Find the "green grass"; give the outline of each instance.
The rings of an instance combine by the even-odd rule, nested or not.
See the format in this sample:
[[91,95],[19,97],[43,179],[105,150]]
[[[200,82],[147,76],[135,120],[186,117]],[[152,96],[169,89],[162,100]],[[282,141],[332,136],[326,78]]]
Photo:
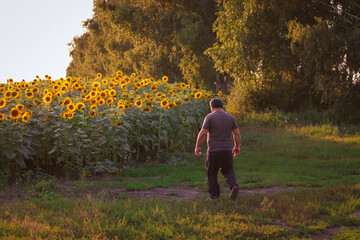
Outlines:
[[[319,190],[306,190],[265,195],[244,195],[234,202],[223,196],[219,200],[213,201],[202,199],[195,201],[175,201],[156,199],[115,200],[71,199],[61,198],[49,200],[32,200],[5,204],[0,206],[0,237],[7,239],[13,239],[25,237],[33,239],[58,239],[71,238],[94,239],[165,239],[238,239],[246,238],[277,239],[301,239],[320,233],[330,226],[339,226],[349,227],[360,226],[360,220],[349,214],[360,207],[360,184],[354,185],[339,185]],[[344,236],[344,231],[352,232],[357,237],[359,232],[350,229],[337,233]]]
[[[297,190],[270,194],[241,195],[236,202],[228,200],[225,193],[216,201],[209,201],[206,196],[195,201],[175,201],[160,199],[132,199],[122,195],[117,199],[110,200],[103,191],[103,198],[67,198],[57,192],[54,179],[42,180],[23,188],[28,194],[28,200],[10,202],[0,205],[0,239],[70,239],[74,238],[87,239],[256,239],[309,239],[313,236],[324,233],[328,227],[340,227],[334,234],[335,239],[359,239],[360,219],[352,214],[360,209],[360,143],[358,135],[344,136],[316,135],[297,129],[258,128],[242,128],[242,142],[241,153],[233,162],[240,188],[259,188],[275,186],[300,186]],[[120,175],[110,176],[94,181],[93,177],[70,183],[68,189],[75,193],[85,192],[91,189],[105,190],[111,188],[122,188],[130,190],[138,190],[177,185],[187,185],[206,190],[206,176],[203,157],[197,160],[192,153],[185,153],[172,160],[171,164],[157,163],[148,164],[138,168],[125,168]],[[176,192],[168,191],[167,196],[176,196]],[[220,183],[225,186],[224,178],[220,176]]]
[[[276,186],[289,186],[322,187],[342,183],[358,183],[360,176],[360,144],[355,137],[322,138],[300,135],[292,131],[281,129],[245,129],[242,135],[242,141],[241,154],[234,161],[234,166],[240,188],[256,188]],[[166,164],[153,163],[139,168],[125,169],[121,175],[112,178],[112,183],[104,182],[98,182],[91,184],[92,188],[114,187],[114,186],[123,187],[129,190],[140,190],[158,187],[167,187],[181,184],[206,188],[206,177],[204,161],[204,156],[199,159],[195,158],[191,152],[184,156],[187,160],[187,165],[174,166]],[[219,181],[224,182],[221,175]]]

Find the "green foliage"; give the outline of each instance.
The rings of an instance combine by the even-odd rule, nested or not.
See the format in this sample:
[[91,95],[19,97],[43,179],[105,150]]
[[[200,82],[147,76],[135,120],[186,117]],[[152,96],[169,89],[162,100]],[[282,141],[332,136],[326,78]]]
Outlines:
[[[0,123],[0,172],[2,176],[1,182],[8,181],[14,183],[28,170],[40,169],[44,173],[58,176],[77,177],[108,173],[115,174],[125,166],[132,166],[137,165],[141,162],[154,161],[166,161],[171,160],[173,165],[187,163],[180,159],[181,153],[189,150],[193,145],[204,117],[209,111],[209,103],[212,93],[190,87],[184,83],[171,84],[167,82],[167,78],[150,86],[149,84],[141,85],[141,89],[134,85],[144,83],[140,77],[133,75],[131,84],[111,88],[102,82],[104,88],[103,93],[114,91],[117,104],[104,104],[94,105],[98,111],[92,115],[88,114],[91,110],[91,101],[85,99],[90,93],[101,94],[92,90],[92,80],[84,79],[84,90],[88,95],[76,90],[70,91],[60,98],[55,98],[49,103],[44,103],[37,99],[29,99],[24,96],[13,99],[7,99],[7,105],[0,110],[8,116],[9,109],[22,104],[31,106],[32,116],[28,122],[12,120],[9,114],[9,120],[3,119]],[[73,113],[71,118],[63,117],[67,107],[60,103],[64,102],[65,96],[75,103],[83,103],[84,108]],[[46,80],[37,82],[41,92],[49,92],[48,86],[55,82]],[[137,106],[135,101],[140,101],[142,106]],[[159,105],[163,99],[167,104]],[[199,96],[194,96],[197,91]],[[170,155],[175,152],[180,154]],[[33,105],[39,101],[38,105]]]
[[210,88],[215,80],[215,71],[211,67],[211,59],[203,54],[203,51],[214,43],[215,37],[211,29],[215,18],[215,2],[212,0],[190,1],[179,0],[175,1],[160,1],[156,0],[146,1],[130,0],[108,1],[98,0],[94,2],[94,15],[92,19],[88,19],[83,25],[88,31],[82,35],[73,39],[70,53],[72,60],[67,70],[67,75],[74,76],[86,76],[95,77],[98,72],[104,75],[113,75],[119,68],[129,74],[136,72],[142,75],[158,78],[167,75],[171,79],[178,81],[184,79],[195,86]]
[[359,69],[359,39],[360,19],[357,15],[358,5],[349,1],[340,1],[327,3],[326,1],[312,1],[304,5],[302,1],[227,1],[219,4],[218,17],[213,28],[217,34],[217,43],[205,52],[213,58],[217,70],[234,78],[235,82],[228,100],[234,111],[244,114],[255,110],[262,111],[269,109],[278,109],[286,112],[311,108],[326,109],[331,110],[334,116],[338,121],[359,122],[359,110],[356,106],[359,101]]

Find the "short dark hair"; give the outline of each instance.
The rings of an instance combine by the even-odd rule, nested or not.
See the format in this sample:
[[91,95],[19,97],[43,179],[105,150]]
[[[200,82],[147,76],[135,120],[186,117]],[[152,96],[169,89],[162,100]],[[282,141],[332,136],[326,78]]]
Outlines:
[[223,103],[221,99],[215,98],[211,100],[210,104],[212,108],[223,108]]

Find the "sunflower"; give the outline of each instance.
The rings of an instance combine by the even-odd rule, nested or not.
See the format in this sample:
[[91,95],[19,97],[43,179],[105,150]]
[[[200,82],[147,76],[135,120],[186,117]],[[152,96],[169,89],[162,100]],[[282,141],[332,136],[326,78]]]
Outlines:
[[7,83],[10,84],[14,83],[13,82],[13,79],[11,78],[9,79],[7,79]]
[[97,75],[97,78],[101,78],[102,76],[101,72],[100,74],[99,72]]
[[90,108],[91,111],[94,111],[98,109],[97,106],[98,105],[91,105]]
[[176,106],[181,106],[183,103],[181,101],[177,100],[174,102]]
[[10,114],[10,118],[15,119],[17,119],[21,117],[21,115],[22,115],[20,110],[15,107],[11,109]]
[[0,99],[0,109],[1,109],[5,107],[7,103],[5,98],[1,98],[3,99]]
[[116,76],[119,77],[117,76],[121,77],[123,74],[123,72],[119,70],[119,71],[116,72]]
[[0,114],[0,121],[5,120],[6,120],[6,115],[5,115],[1,113]]
[[101,86],[100,82],[93,82],[92,84],[92,88],[95,89],[99,89]]
[[169,103],[169,100],[165,98],[165,99],[162,100],[160,104],[162,108],[163,107],[167,107]]
[[35,99],[34,101],[33,99],[33,104],[37,106],[41,104],[43,102],[37,99]]
[[151,111],[152,110],[148,107],[146,107],[142,109],[141,112],[145,112],[150,113]]
[[106,98],[107,97],[107,93],[104,91],[103,90],[100,94],[101,99],[102,98]]
[[97,96],[98,92],[97,94],[97,91],[92,90],[90,93],[90,95],[92,98]]
[[170,109],[172,109],[176,104],[172,102],[170,103],[169,103],[167,107]]
[[67,112],[65,116],[67,117],[65,118],[72,119],[74,117],[74,113],[72,112]]
[[167,82],[168,81],[168,77],[167,76],[163,76],[162,79],[163,82]]
[[71,103],[73,101],[68,97],[66,98],[65,99],[62,104],[62,106],[65,106]]
[[13,91],[8,91],[10,90],[6,91],[4,95],[6,99],[7,99],[11,98],[12,92]]
[[138,82],[135,84],[135,88],[140,88],[142,86],[140,82]]
[[195,93],[194,97],[198,100],[200,100],[202,96],[202,93],[200,92],[196,92],[198,93]]
[[5,87],[1,87],[0,89],[0,93],[4,93],[6,91]]
[[30,120],[31,116],[32,115],[28,112],[26,112],[22,114],[22,121],[26,123]]
[[81,102],[78,102],[75,107],[77,111],[79,111],[83,109],[84,107],[85,109],[85,104]]
[[109,106],[113,104],[114,102],[114,98],[111,97],[106,100],[106,104]]
[[11,94],[12,97],[14,98],[18,98],[19,96],[19,92],[17,91],[13,91]]
[[101,106],[105,104],[105,100],[104,99],[100,99],[98,102],[99,105]]
[[44,103],[47,103],[48,104],[52,102],[52,97],[49,95],[45,95],[42,99]]
[[116,90],[112,89],[109,93],[109,95],[113,97],[116,96]]
[[192,99],[188,96],[186,96],[185,95],[184,100],[188,102],[189,101]]
[[91,95],[89,94],[87,94],[84,99],[84,101],[87,101],[85,102],[90,101],[91,97]]
[[139,107],[139,109],[142,105],[142,100],[140,99],[136,101],[134,102],[136,103],[134,103],[136,107]]
[[22,111],[23,110],[25,106],[22,104],[18,104],[14,107],[16,108],[20,111]]
[[90,104],[93,105],[97,104],[98,100],[97,102],[97,99],[91,99]]
[[107,79],[103,79],[102,82],[103,85],[107,85],[108,84],[108,80]]
[[210,99],[212,98],[212,94],[205,94],[205,99],[209,100]]
[[39,93],[39,89],[36,87],[32,89],[32,91],[35,95],[35,93]]
[[151,108],[152,106],[153,108],[153,103],[151,102],[147,102],[146,105]]
[[26,93],[26,97],[30,99],[32,99],[34,95],[32,91],[27,91]]
[[77,81],[76,83],[72,85],[72,88],[76,90],[80,88],[80,85]]
[[124,76],[124,78],[123,78],[126,83],[130,82],[131,80],[128,76]]
[[60,86],[56,84],[56,85],[53,86],[53,90],[56,91],[60,89]]
[[67,106],[67,109],[71,112],[75,111],[76,107],[73,103],[69,103]]
[[112,81],[109,85],[109,88],[114,89],[112,88],[116,88],[117,84],[118,83],[114,83]]
[[62,93],[60,92],[58,92],[54,95],[57,97],[61,97],[62,95]]
[[157,90],[157,86],[156,85],[152,85],[150,88],[151,91],[155,92]]
[[159,92],[157,92],[156,95],[157,98],[162,98],[162,96],[163,94]]
[[122,88],[125,92],[127,89],[127,85],[126,84],[122,84],[121,86],[121,90]]
[[90,117],[94,118],[96,114],[94,111],[90,111],[87,113],[91,116]]
[[126,108],[124,104],[118,104],[117,109],[122,109],[122,110],[126,109]]
[[118,122],[114,122],[113,125],[116,126],[123,126],[124,124],[124,122],[120,121]]

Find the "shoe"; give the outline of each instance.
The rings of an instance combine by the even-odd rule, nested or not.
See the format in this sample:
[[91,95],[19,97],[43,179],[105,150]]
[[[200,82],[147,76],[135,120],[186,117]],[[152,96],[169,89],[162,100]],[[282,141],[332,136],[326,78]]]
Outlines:
[[229,195],[229,199],[232,200],[236,200],[239,192],[239,188],[238,186],[234,186],[231,190]]
[[210,200],[215,200],[219,198],[219,196],[210,196]]

